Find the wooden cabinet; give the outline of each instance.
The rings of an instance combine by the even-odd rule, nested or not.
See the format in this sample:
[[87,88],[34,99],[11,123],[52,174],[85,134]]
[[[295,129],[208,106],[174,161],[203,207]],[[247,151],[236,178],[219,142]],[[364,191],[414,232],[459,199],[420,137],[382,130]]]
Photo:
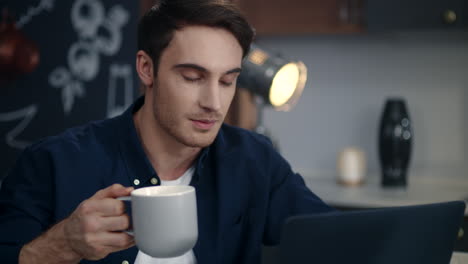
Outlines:
[[343,33],[378,32],[397,30],[456,29],[468,29],[468,1],[464,0],[234,0],[257,31],[258,35],[280,34],[315,33],[339,34]]
[[258,35],[272,34],[311,33],[347,33],[360,32],[364,31],[362,18],[363,6],[364,0],[235,0],[239,7],[256,30]]
[[147,12],[155,3],[155,1],[153,0],[140,0],[140,15],[144,15],[146,11]]
[[439,29],[468,29],[468,1],[464,0],[394,0],[390,1],[386,0],[367,0],[365,7],[366,27],[369,32],[376,32],[394,30],[416,30]]
[[[231,0],[237,4],[257,31],[257,35],[282,34],[301,34],[318,33],[333,34],[369,32],[381,32],[399,30],[456,29],[468,30],[468,0],[463,0]],[[153,4],[152,0],[141,0],[142,10],[146,10]]]

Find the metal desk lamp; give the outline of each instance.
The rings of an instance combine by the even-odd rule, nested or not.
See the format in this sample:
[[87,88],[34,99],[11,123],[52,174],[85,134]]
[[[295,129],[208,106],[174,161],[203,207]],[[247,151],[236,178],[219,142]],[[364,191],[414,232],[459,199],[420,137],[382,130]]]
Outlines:
[[262,111],[265,106],[271,106],[278,111],[288,111],[294,107],[301,95],[306,83],[307,75],[307,68],[302,62],[288,60],[278,56],[272,56],[254,44],[252,44],[250,51],[242,63],[243,70],[238,79],[238,87],[247,89],[258,97],[257,103],[258,111],[256,132],[264,134],[268,134],[263,125],[262,115]]

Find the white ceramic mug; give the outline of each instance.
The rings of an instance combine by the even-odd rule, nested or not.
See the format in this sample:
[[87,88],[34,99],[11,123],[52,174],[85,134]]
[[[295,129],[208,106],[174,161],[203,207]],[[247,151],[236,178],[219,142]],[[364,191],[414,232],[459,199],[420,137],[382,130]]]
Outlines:
[[131,192],[131,196],[117,198],[120,200],[127,201],[131,200],[131,214],[133,230],[129,230],[129,233],[134,235],[137,246],[141,251],[150,256],[160,258],[165,258],[176,257],[182,255],[193,248],[198,238],[198,228],[196,198],[195,188],[191,186],[154,186],[137,189]]

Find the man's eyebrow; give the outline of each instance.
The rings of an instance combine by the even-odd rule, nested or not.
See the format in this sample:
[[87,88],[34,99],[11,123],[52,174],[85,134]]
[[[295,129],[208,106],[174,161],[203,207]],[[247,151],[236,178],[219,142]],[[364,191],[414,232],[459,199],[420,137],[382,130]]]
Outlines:
[[225,73],[225,74],[240,73],[242,69],[238,67],[239,68],[235,68],[230,70],[226,72]]
[[[207,72],[209,71],[205,68],[196,64],[188,63],[185,63],[181,64],[177,64],[172,67],[175,68],[188,68],[196,70],[202,72]],[[237,73],[241,72],[241,68],[237,67],[237,68],[232,69],[225,72],[224,74],[228,74]]]
[[204,72],[208,72],[209,71],[205,68],[195,64],[187,63],[183,63],[185,64],[177,64],[172,67],[175,68],[189,68],[194,69],[198,71]]

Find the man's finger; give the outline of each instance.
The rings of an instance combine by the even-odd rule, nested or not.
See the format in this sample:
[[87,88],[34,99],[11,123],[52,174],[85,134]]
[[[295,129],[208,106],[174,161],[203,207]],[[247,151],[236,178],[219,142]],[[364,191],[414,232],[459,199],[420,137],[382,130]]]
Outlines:
[[118,216],[122,215],[125,211],[125,206],[123,202],[119,200],[112,198],[106,198],[98,200],[96,199],[92,199],[88,201],[88,207],[90,207],[90,211],[95,212],[99,215],[102,216]]
[[100,190],[94,195],[90,198],[93,199],[116,198],[117,197],[126,196],[130,195],[130,192],[135,188],[131,187],[126,188],[120,184],[114,184],[104,189]]
[[128,215],[124,214],[124,215],[117,216],[103,217],[101,219],[101,226],[107,231],[120,231],[127,230],[129,227],[130,221]]
[[101,236],[102,245],[103,245],[111,249],[112,252],[118,251],[126,249],[135,245],[134,237],[124,232],[107,232],[100,234]]

